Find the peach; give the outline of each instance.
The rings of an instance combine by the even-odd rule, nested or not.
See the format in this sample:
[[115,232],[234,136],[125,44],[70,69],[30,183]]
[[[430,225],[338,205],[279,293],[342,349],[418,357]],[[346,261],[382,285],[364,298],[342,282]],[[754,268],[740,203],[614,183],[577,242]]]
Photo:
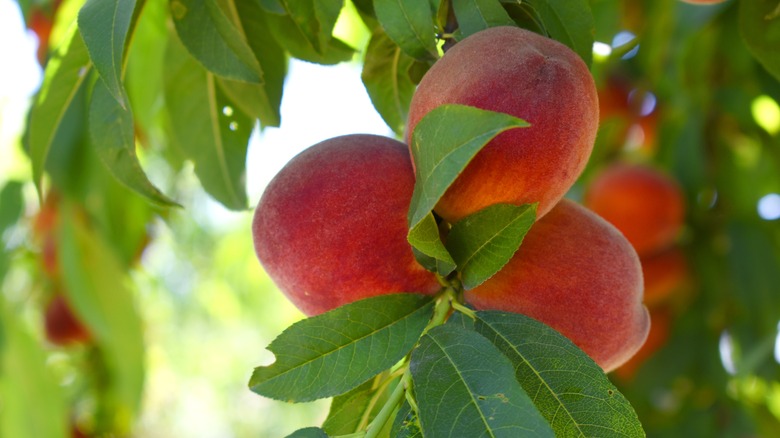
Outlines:
[[503,269],[478,287],[465,292],[465,301],[480,310],[499,310],[524,314],[545,323],[567,337],[587,354],[607,372],[613,370],[631,357],[645,341],[650,325],[648,312],[642,303],[642,274],[639,260],[633,248],[617,229],[587,209],[565,198],[545,216],[533,225],[517,252]]
[[641,259],[644,279],[644,301],[647,306],[652,308],[668,301],[674,293],[686,290],[689,282],[689,269],[685,254],[676,246],[662,253]]
[[590,183],[584,195],[584,204],[589,208],[612,224],[621,231],[642,257],[647,256],[669,247],[674,243],[682,229],[684,218],[684,199],[678,184],[668,176],[653,168],[637,165],[615,164],[598,174]]
[[406,292],[433,294],[441,288],[435,275],[418,264],[407,240],[407,215],[414,184],[414,174],[406,145],[388,138],[372,135],[349,135],[329,139],[309,148],[290,161],[268,185],[256,209],[252,226],[255,250],[260,262],[279,288],[301,310],[308,315],[315,315],[362,298],[384,294]]
[[407,135],[411,134],[421,118],[436,107],[446,104],[461,104],[509,114],[527,120],[531,127],[509,130],[497,136],[476,155],[437,204],[435,211],[449,222],[454,222],[487,206],[497,203],[525,204],[539,202],[537,214],[540,218],[561,199],[581,173],[592,151],[599,120],[598,100],[595,85],[586,65],[577,54],[561,43],[526,30],[513,27],[495,27],[474,34],[453,46],[424,76],[414,94],[410,106]]
[[89,332],[74,314],[71,308],[64,297],[61,293],[57,293],[48,304],[45,309],[44,320],[44,326],[46,338],[53,344],[63,346],[88,342],[91,338]]

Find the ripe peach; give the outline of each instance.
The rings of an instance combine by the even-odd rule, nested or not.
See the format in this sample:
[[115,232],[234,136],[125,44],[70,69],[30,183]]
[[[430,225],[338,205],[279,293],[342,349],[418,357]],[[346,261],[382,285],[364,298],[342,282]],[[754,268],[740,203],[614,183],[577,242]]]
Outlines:
[[547,324],[569,338],[592,358],[607,372],[622,364],[638,350],[646,338],[650,324],[647,310],[642,304],[642,274],[639,259],[630,244],[615,228],[592,212],[574,202],[564,199],[545,216],[534,224],[517,252],[504,268],[481,285],[465,293],[465,301],[480,310],[490,309],[521,313]]
[[384,294],[402,292],[434,293],[441,289],[436,277],[418,264],[407,241],[407,215],[414,184],[414,174],[406,145],[388,138],[372,135],[349,135],[330,139],[308,148],[289,162],[267,187],[256,209],[252,227],[256,254],[269,275],[293,303],[306,314],[315,315],[362,298]]
[[614,370],[616,376],[624,381],[631,381],[640,367],[662,347],[667,343],[670,334],[671,316],[667,310],[653,310],[650,314],[651,325],[649,333],[645,342],[635,355],[622,365]]
[[652,308],[667,301],[673,293],[686,289],[689,279],[688,263],[684,254],[678,247],[674,247],[662,253],[641,259],[644,279],[644,301],[647,306]]
[[448,221],[454,222],[487,206],[497,203],[521,204],[539,202],[537,216],[542,217],[562,198],[581,173],[592,151],[599,120],[598,100],[595,85],[586,65],[575,53],[563,44],[523,29],[512,27],[495,27],[474,34],[453,46],[423,77],[411,100],[408,124],[408,136],[412,133],[420,119],[431,110],[443,104],[461,104],[509,114],[524,119],[532,125],[527,128],[510,130],[499,135],[478,153],[437,204],[435,211]]
[[62,346],[88,342],[90,339],[90,335],[88,331],[74,314],[63,295],[58,292],[45,308],[44,325],[46,338],[53,344]]
[[584,204],[589,208],[612,224],[621,231],[641,256],[647,256],[671,246],[681,231],[684,218],[684,201],[680,188],[674,180],[653,168],[637,165],[617,164],[611,166],[596,176],[591,182],[584,195]]

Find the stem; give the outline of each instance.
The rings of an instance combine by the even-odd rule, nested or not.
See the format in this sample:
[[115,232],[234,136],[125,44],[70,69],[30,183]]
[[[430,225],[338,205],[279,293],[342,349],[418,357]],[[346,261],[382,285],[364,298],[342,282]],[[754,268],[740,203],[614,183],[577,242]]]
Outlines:
[[399,370],[389,375],[384,381],[382,381],[379,385],[377,390],[370,400],[358,426],[357,431],[365,430],[369,423],[370,415],[379,399],[396,376]]
[[405,392],[405,386],[402,378],[398,383],[392,394],[390,396],[388,400],[368,427],[364,438],[376,438],[379,434],[398,404],[400,403],[404,396]]
[[611,58],[621,58],[632,50],[639,45],[639,37],[635,37],[626,43],[616,47],[614,47],[610,55]]

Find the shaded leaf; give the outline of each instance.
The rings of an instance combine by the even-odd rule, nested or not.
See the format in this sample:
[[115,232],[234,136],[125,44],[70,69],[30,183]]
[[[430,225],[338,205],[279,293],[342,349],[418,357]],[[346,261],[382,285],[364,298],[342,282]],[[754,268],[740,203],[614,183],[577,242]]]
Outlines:
[[421,338],[419,346],[413,351],[410,365],[419,411],[419,420],[424,435],[428,437],[477,437],[481,436],[504,437],[555,436],[549,426],[515,378],[513,364],[486,339],[477,333],[454,325],[443,325],[432,328]]
[[592,436],[607,437],[645,437],[644,431],[631,405],[607,378],[600,367],[588,356],[565,337],[547,326],[529,317],[520,314],[490,311],[477,312],[475,330],[491,341],[513,364],[517,379],[528,394],[532,396],[535,405],[552,426],[558,437],[588,437]]
[[411,229],[408,234],[407,239],[415,251],[415,256],[420,264],[430,271],[439,273],[440,275],[445,276],[452,272],[457,265],[441,240],[437,224],[432,213],[429,213],[418,225]]
[[[370,423],[387,399],[389,394],[388,387],[393,388],[397,383],[398,379],[387,380],[387,373],[383,373],[367,381],[347,393],[334,397],[327,417],[321,428],[331,436],[345,435],[356,432],[364,415]],[[372,404],[372,399],[376,397],[376,399]],[[381,395],[376,394],[381,391]]]
[[165,91],[166,103],[173,131],[171,136],[184,155],[194,163],[196,174],[207,192],[226,207],[235,210],[246,209],[247,197],[245,187],[245,168],[247,145],[254,123],[238,106],[229,101],[217,85],[215,76],[207,72],[187,54],[176,40],[171,39],[166,56]]
[[307,427],[309,428],[300,429],[291,434],[286,437],[288,438],[328,438],[328,435],[321,429],[317,427]]
[[42,194],[41,187],[42,176],[45,165],[57,132],[66,113],[92,65],[85,45],[75,26],[72,26],[67,42],[60,47],[52,58],[48,61],[44,76],[43,83],[32,107],[29,125],[29,141],[34,183],[39,194]]
[[452,4],[458,23],[460,32],[463,38],[480,31],[491,27],[502,26],[514,26],[514,23],[502,6],[499,0],[453,0]]
[[0,192],[0,204],[2,207],[0,210],[0,239],[6,229],[14,225],[22,215],[24,207],[24,202],[22,193],[23,183],[11,180],[5,183]]
[[408,116],[408,111],[415,85],[408,74],[414,63],[414,59],[405,54],[401,50],[381,29],[377,28],[374,31],[367,48],[361,77],[372,103],[389,127],[399,136],[403,134]]
[[526,0],[526,4],[534,11],[548,36],[566,45],[576,52],[589,67],[591,65],[593,45],[595,40],[595,21],[588,0]]
[[748,49],[753,55],[776,79],[780,81],[780,56],[778,56],[778,47],[780,47],[780,5],[775,1],[769,0],[739,1],[739,23],[741,35]]
[[[129,106],[123,108],[113,96],[103,81],[97,81],[93,90],[89,113],[89,129],[93,145],[101,161],[117,180],[154,203],[165,206],[177,206],[179,205],[166,196],[150,182],[140,165],[136,152],[133,116]],[[124,90],[120,90],[125,97]]]
[[429,112],[418,123],[412,136],[411,151],[415,165],[416,181],[408,216],[410,229],[416,227],[429,213],[447,189],[481,148],[500,133],[512,128],[530,126],[525,121],[503,113],[499,113],[462,105],[442,105]]
[[[302,402],[342,394],[356,387],[382,371],[388,369],[411,350],[430,319],[433,305],[431,298],[415,294],[395,294],[380,296],[357,301],[317,316],[298,322],[286,330],[267,347],[276,355],[276,362],[269,366],[255,368],[249,384],[252,391],[270,398],[295,402]],[[355,356],[366,360],[355,361]]]
[[485,208],[455,223],[448,235],[446,247],[457,263],[465,290],[472,289],[494,275],[512,258],[536,219],[536,204],[519,206],[508,204],[496,204]]
[[410,56],[417,59],[438,59],[432,13],[430,5],[427,1],[413,0],[374,0],[374,7],[377,18],[387,34],[400,48]]
[[399,409],[394,419],[390,435],[391,437],[400,438],[423,438],[422,431],[420,427],[419,419],[416,412],[413,411],[411,406],[408,401],[405,401]]
[[268,26],[277,42],[294,57],[303,60],[325,65],[330,65],[350,60],[354,53],[354,49],[350,47],[342,41],[336,38],[330,38],[327,45],[318,50],[306,36],[289,15],[281,15],[268,14],[266,18]]
[[242,34],[232,21],[226,16],[215,0],[170,0],[171,15],[181,41],[191,55],[207,69],[217,75],[230,79],[254,83],[263,83],[263,72],[253,53]]
[[127,105],[126,97],[122,83],[123,57],[125,45],[130,28],[137,0],[88,0],[80,10],[78,16],[78,24],[81,35],[89,53],[92,62],[111,95],[124,109]]

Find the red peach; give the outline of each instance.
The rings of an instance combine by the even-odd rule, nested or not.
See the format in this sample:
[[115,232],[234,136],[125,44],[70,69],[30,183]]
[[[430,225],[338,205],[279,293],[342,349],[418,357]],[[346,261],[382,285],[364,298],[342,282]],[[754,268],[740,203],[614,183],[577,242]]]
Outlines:
[[90,338],[89,332],[74,314],[71,308],[62,294],[58,293],[54,297],[45,308],[44,325],[46,338],[53,344],[62,346],[88,342]]
[[644,301],[647,306],[652,308],[665,302],[676,292],[681,292],[687,289],[689,280],[689,269],[685,255],[678,247],[674,247],[662,253],[641,259],[644,279]]

